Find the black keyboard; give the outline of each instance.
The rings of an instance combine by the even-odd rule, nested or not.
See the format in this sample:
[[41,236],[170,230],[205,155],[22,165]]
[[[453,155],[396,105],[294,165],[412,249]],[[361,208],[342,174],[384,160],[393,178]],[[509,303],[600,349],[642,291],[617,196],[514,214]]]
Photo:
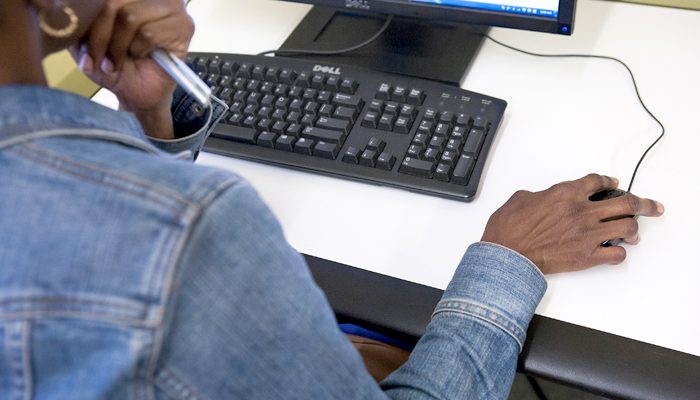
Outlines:
[[435,82],[340,65],[321,65],[300,59],[229,54],[191,53],[187,61],[205,82],[214,89],[214,94],[229,105],[230,109],[205,144],[205,149],[214,153],[370,183],[396,187],[462,201],[470,201],[476,193],[488,153],[506,108],[506,101]]

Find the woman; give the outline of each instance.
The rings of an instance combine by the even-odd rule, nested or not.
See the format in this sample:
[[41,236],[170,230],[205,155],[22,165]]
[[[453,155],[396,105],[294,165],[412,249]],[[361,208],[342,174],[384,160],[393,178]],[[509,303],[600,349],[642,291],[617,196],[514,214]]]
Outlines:
[[[195,155],[223,108],[218,106],[201,114],[147,55],[157,46],[184,56],[194,28],[180,0],[3,0],[0,10],[0,307],[0,398],[45,399],[336,399],[507,398],[529,321],[547,286],[541,274],[578,270],[598,264],[616,264],[626,258],[623,247],[600,247],[604,239],[623,238],[632,245],[638,241],[637,222],[632,218],[602,223],[603,218],[620,215],[658,216],[664,211],[660,204],[634,196],[593,203],[590,194],[618,186],[614,179],[593,174],[537,193],[519,192],[493,215],[480,242],[469,247],[426,332],[408,362],[379,384],[368,374],[357,352],[339,331],[331,309],[310,276],[302,258],[286,243],[278,223],[248,184],[238,176],[209,168],[195,167],[168,153]],[[47,88],[40,63],[45,55],[69,47],[86,74],[118,95],[122,112],[108,110],[85,99]]]

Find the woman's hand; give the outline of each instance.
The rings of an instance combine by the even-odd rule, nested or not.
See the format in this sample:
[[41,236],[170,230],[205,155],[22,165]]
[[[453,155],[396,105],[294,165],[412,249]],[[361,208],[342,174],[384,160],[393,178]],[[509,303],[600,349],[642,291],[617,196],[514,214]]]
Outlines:
[[593,174],[577,180],[560,183],[544,191],[534,193],[525,191],[517,192],[498,210],[489,219],[482,240],[502,245],[518,252],[532,261],[546,274],[579,270],[600,264],[618,264],[625,260],[626,250],[621,246],[602,247],[601,243],[609,239],[622,238],[626,243],[635,244],[639,241],[637,221],[633,217],[604,222],[607,218],[625,215],[647,216],[652,217],[659,216],[665,211],[660,203],[630,194],[608,200],[595,202],[588,199],[593,193],[616,188],[618,183],[614,178]]
[[149,55],[154,48],[160,47],[181,57],[185,56],[194,31],[194,23],[186,12],[183,0],[107,0],[103,11],[97,18],[84,39],[83,44],[76,54],[81,69],[95,82],[115,93],[119,100],[121,109],[134,113],[141,122],[148,135],[167,139],[173,137],[170,105],[176,84]]

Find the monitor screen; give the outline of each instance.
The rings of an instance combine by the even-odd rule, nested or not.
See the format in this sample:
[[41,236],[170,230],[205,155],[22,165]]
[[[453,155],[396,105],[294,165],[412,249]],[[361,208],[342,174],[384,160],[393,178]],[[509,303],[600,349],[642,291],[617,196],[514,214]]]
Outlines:
[[573,30],[575,0],[288,0],[348,10],[398,15],[424,19],[503,27],[570,35]]

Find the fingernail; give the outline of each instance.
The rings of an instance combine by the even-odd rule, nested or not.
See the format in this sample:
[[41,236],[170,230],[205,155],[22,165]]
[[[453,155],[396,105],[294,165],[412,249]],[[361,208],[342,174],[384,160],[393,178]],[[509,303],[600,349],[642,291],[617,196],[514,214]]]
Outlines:
[[93,63],[92,59],[89,54],[86,51],[85,53],[81,53],[80,56],[78,65],[81,71],[84,73],[88,74],[92,72],[93,67]]
[[617,187],[619,184],[619,180],[616,178],[612,178],[613,181],[615,186]]
[[665,208],[662,203],[658,202],[656,202],[657,206],[657,211],[661,214],[663,214],[665,212]]
[[100,66],[101,70],[105,73],[112,73],[114,70],[114,65],[108,58],[104,58]]

